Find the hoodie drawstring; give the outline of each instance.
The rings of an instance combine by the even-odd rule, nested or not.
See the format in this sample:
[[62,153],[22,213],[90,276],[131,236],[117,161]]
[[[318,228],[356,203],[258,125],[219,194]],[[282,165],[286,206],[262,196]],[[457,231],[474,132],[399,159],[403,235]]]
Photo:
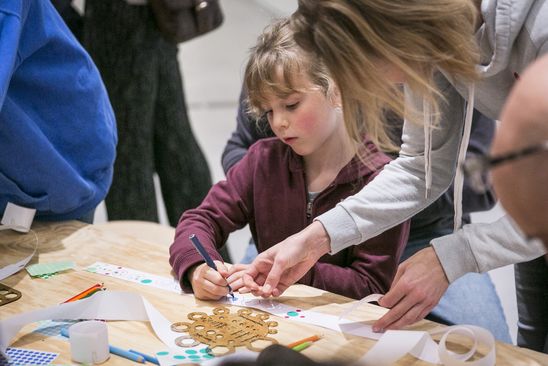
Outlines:
[[468,97],[465,118],[463,136],[459,148],[457,167],[454,183],[454,229],[455,231],[461,227],[462,221],[462,199],[464,180],[464,175],[462,169],[462,165],[466,157],[466,153],[470,138],[474,107],[475,89],[475,84],[472,83],[468,89]]
[[423,106],[424,144],[425,184],[425,200],[429,197],[432,184],[431,152],[432,148],[432,126],[433,128],[432,113],[430,103],[423,99]]

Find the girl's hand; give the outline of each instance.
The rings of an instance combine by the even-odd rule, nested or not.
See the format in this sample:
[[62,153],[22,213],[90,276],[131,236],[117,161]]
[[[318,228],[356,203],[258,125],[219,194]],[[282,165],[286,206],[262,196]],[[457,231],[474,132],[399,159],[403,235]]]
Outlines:
[[248,264],[237,264],[232,266],[228,272],[228,276],[226,280],[233,290],[234,291],[238,291],[241,293],[250,292],[244,287],[243,278],[242,278],[245,272],[249,266]]
[[217,267],[218,272],[211,268],[205,263],[196,266],[189,271],[189,279],[194,292],[195,298],[203,300],[218,300],[228,294],[227,280],[223,276],[228,276],[228,270],[225,265],[225,264],[219,261],[214,261]]
[[268,297],[273,296],[279,296],[290,286],[296,282],[305,275],[308,270],[313,267],[320,257],[330,251],[330,239],[322,224],[318,221],[314,221],[308,227],[261,253],[260,253],[250,265],[243,278],[245,286],[256,296]]

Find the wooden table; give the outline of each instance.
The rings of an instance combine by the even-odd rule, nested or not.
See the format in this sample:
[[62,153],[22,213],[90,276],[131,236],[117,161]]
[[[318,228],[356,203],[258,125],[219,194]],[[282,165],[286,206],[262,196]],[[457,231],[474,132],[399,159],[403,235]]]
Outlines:
[[[133,291],[141,294],[171,321],[187,321],[187,314],[193,311],[202,311],[210,314],[216,303],[200,301],[191,296],[182,296],[175,293],[84,271],[85,267],[97,261],[118,265],[162,276],[171,276],[171,269],[168,262],[168,248],[173,236],[173,228],[142,222],[115,222],[99,225],[87,225],[73,221],[60,223],[34,223],[33,228],[39,238],[39,247],[31,263],[42,263],[72,259],[77,265],[76,270],[56,275],[48,279],[32,278],[24,270],[3,280],[4,284],[22,292],[22,298],[0,308],[0,319],[6,319],[12,315],[61,303],[75,294],[97,282],[103,282],[109,290]],[[374,341],[313,326],[273,317],[278,323],[278,333],[272,336],[282,345],[320,332],[324,337],[302,353],[316,360],[356,361],[374,345]],[[132,348],[150,354],[167,348],[154,334],[148,322],[120,321],[108,323],[110,343],[126,349]],[[354,300],[306,286],[297,285],[292,287],[278,300],[291,306],[336,315],[350,306]],[[11,346],[61,353],[54,363],[61,364],[70,363],[70,350],[68,341],[31,332],[36,328],[36,324],[25,326],[13,341]],[[34,235],[2,231],[0,235],[0,267],[31,254],[34,243]],[[497,342],[497,365],[548,365],[548,356],[535,352]],[[385,310],[372,305],[364,305],[353,314],[352,318],[358,320],[374,320]],[[411,356],[405,356],[396,365],[430,365]],[[427,320],[416,324],[412,329],[428,330],[438,325]],[[106,364],[111,365],[125,365],[131,361],[113,355]]]

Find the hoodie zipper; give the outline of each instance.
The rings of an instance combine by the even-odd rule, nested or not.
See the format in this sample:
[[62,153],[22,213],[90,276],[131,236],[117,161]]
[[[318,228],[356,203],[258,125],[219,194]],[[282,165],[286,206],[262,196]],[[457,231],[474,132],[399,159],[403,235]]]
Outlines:
[[307,225],[309,225],[312,221],[314,209],[314,204],[325,195],[330,193],[336,186],[336,184],[331,183],[328,187],[318,194],[312,202],[308,201],[308,191],[305,191],[306,197],[306,213]]
[[306,216],[309,221],[312,216],[312,211],[313,201],[309,201],[307,196],[307,201]]

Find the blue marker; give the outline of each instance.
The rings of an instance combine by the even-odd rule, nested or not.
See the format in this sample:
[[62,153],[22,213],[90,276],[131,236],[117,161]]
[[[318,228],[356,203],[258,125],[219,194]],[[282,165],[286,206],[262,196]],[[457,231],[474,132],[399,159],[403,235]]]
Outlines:
[[[193,245],[202,257],[208,266],[218,272],[217,266],[216,266],[214,262],[205,249],[195,234],[191,234],[189,238]],[[227,284],[227,285],[229,291],[229,295],[231,295],[233,299],[234,298],[235,298],[233,291],[230,285]]]

